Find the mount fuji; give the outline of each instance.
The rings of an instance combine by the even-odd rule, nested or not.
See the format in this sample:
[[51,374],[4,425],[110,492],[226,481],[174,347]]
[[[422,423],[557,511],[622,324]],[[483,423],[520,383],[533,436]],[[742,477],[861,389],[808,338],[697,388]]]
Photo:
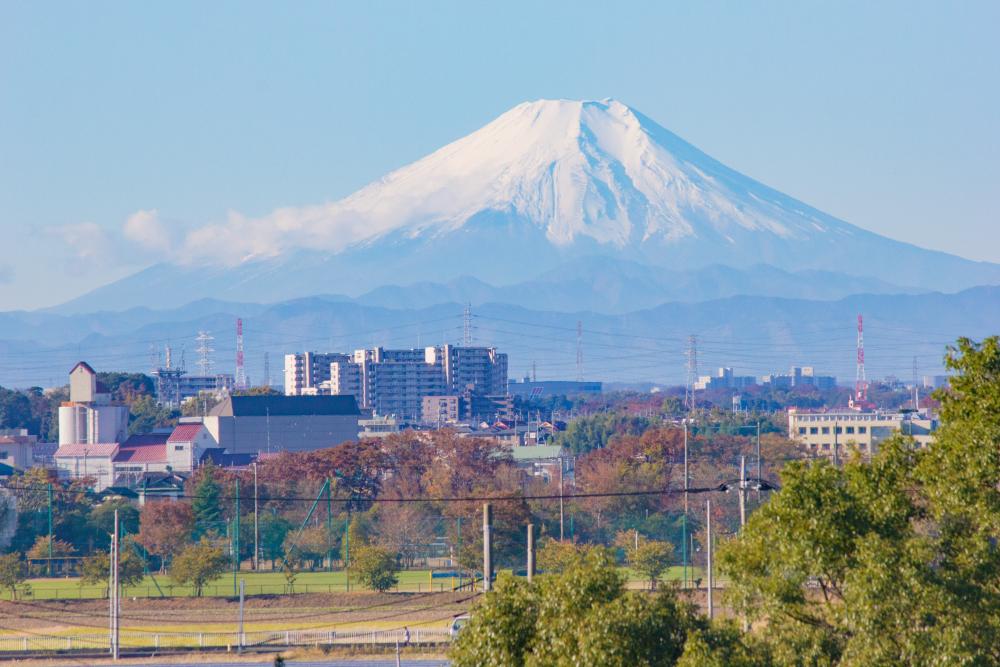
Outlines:
[[118,309],[149,303],[151,293],[164,308],[203,297],[240,301],[272,301],[325,293],[358,296],[382,286],[445,283],[463,277],[500,286],[523,285],[528,280],[555,281],[561,272],[600,274],[638,265],[650,271],[692,272],[722,265],[747,276],[747,290],[753,291],[753,275],[763,264],[790,275],[825,276],[833,291],[856,292],[859,285],[872,285],[871,291],[959,290],[975,285],[1000,283],[1000,265],[968,260],[878,235],[833,217],[732,170],[626,104],[611,99],[598,101],[542,100],[520,104],[478,130],[334,203],[281,209],[261,218],[236,217],[189,232],[177,255],[184,261],[161,263],[60,306],[63,313]]

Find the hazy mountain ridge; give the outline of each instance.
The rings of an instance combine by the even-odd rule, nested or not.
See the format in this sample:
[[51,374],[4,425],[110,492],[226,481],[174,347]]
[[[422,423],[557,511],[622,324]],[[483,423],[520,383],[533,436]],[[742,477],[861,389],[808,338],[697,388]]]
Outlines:
[[[735,366],[740,373],[757,374],[783,370],[791,364],[811,365],[849,380],[853,375],[856,314],[864,313],[870,378],[892,373],[908,378],[916,355],[924,373],[940,372],[944,345],[963,335],[978,338],[1000,331],[1000,287],[977,287],[954,294],[856,295],[831,301],[745,296],[692,303],[672,303],[621,314],[547,311],[500,303],[485,303],[473,308],[476,343],[496,345],[510,355],[510,375],[517,378],[536,361],[540,378],[574,378],[576,322],[584,327],[584,374],[589,378],[607,380],[681,382],[684,376],[684,353],[689,333],[699,335],[699,357],[703,375],[720,365]],[[34,313],[5,313],[0,320],[0,386],[61,385],[73,363],[84,358],[100,369],[148,371],[165,344],[173,345],[175,364],[185,349],[188,369],[194,370],[194,337],[200,329],[213,332],[216,368],[230,373],[234,362],[234,317],[244,316],[248,373],[253,381],[261,378],[264,352],[270,354],[271,380],[280,383],[283,354],[298,350],[348,350],[369,346],[411,347],[461,341],[463,303],[394,309],[361,304],[334,297],[310,297],[246,309],[246,304],[204,303],[198,317],[185,310],[102,313],[102,331],[82,328],[91,318],[48,314],[44,324],[24,324],[51,330],[47,339],[8,338],[15,324],[38,316]]]

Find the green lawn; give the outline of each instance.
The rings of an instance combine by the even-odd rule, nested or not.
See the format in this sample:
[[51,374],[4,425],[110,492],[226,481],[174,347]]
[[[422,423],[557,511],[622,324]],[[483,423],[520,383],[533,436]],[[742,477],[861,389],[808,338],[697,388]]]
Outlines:
[[[30,594],[21,598],[42,600],[103,598],[106,592],[103,585],[81,585],[78,578],[38,578],[29,580]],[[294,585],[294,593],[322,593],[345,592],[349,589],[344,571],[329,572],[302,572],[297,575]],[[194,592],[191,586],[175,585],[167,575],[148,576],[138,585],[126,588],[124,594],[129,597],[172,597],[193,596]],[[399,573],[399,585],[392,590],[405,592],[451,591],[460,583],[457,578],[442,578],[430,579],[430,570],[408,570]],[[289,592],[284,575],[279,572],[263,572],[241,571],[237,577],[244,580],[246,595],[280,594]],[[207,585],[202,592],[206,596],[234,596],[234,576],[230,573]],[[684,568],[675,566],[664,575],[663,580],[681,582]],[[700,570],[688,567],[689,586],[693,580],[702,576]],[[638,575],[624,568],[628,580],[638,583],[643,580]],[[10,599],[10,591],[0,592],[0,599]],[[351,582],[349,591],[361,590],[357,583]]]

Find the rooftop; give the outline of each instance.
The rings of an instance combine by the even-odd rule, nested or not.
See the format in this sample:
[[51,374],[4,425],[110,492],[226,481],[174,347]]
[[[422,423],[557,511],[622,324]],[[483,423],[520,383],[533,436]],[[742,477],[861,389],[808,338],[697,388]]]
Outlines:
[[322,396],[298,396],[258,395],[256,396],[232,396],[227,398],[212,409],[210,416],[253,416],[257,417],[345,415],[361,415],[354,397],[350,395]]

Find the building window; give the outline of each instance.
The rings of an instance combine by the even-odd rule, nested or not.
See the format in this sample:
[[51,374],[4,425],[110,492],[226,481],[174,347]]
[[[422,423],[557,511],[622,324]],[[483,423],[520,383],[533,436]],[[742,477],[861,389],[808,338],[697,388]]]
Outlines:
[[818,427],[810,427],[809,431],[811,435],[814,435],[818,434]]
[[853,434],[855,431],[855,427],[851,426],[847,426],[849,427],[846,427],[846,433],[851,434]]
[[822,427],[822,433],[825,434],[829,434],[830,432],[830,427],[826,426]]
[[858,428],[858,432],[859,434],[863,434],[867,433],[867,427],[865,426],[859,426]]
[[0,451],[0,460],[5,460],[7,459],[9,455],[7,451],[5,449],[4,451]]
[[839,426],[835,427],[835,432],[838,434],[842,434],[843,432],[843,428]]
[[799,427],[798,429],[798,433],[801,435],[805,435],[806,433],[806,428],[804,427]]
[[823,443],[822,445],[822,449],[825,451],[829,451],[830,447],[830,444],[828,443]]
[[183,451],[185,450],[185,446],[183,445],[175,445],[174,450],[175,451]]

